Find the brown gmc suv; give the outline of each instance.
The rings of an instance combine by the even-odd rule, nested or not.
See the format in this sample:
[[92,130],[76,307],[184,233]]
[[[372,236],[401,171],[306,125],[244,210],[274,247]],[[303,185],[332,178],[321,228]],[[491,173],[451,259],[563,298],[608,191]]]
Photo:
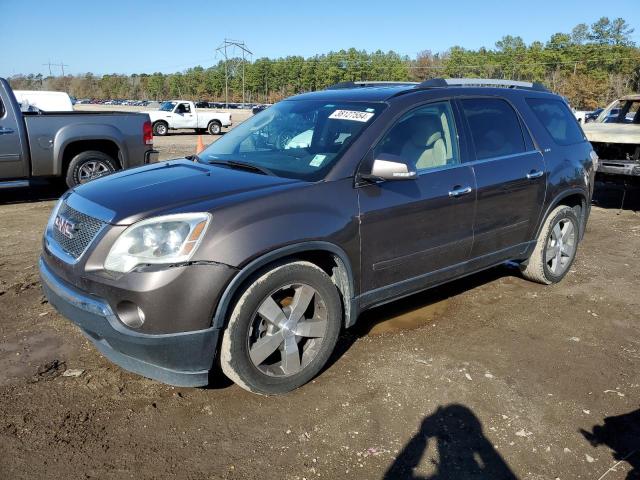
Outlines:
[[418,84],[386,83],[340,84],[323,91],[296,96],[265,109],[222,137],[198,156],[119,172],[70,190],[59,200],[45,231],[40,269],[44,288],[51,303],[79,327],[105,356],[128,370],[174,385],[206,385],[209,370],[219,363],[227,376],[247,390],[264,394],[285,393],[314,378],[331,355],[341,330],[354,324],[363,310],[508,261],[519,262],[524,277],[547,284],[559,282],[570,269],[588,220],[596,156],[564,100],[538,84],[497,80],[437,79]]

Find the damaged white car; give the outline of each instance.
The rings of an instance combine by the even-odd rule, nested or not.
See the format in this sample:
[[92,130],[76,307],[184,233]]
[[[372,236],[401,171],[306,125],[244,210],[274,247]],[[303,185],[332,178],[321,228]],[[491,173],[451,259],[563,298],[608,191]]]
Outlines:
[[[584,132],[599,157],[599,161],[597,169],[597,177],[601,180],[628,184],[633,183],[640,184],[640,94],[625,96],[615,101],[602,111],[595,121],[583,125]],[[617,111],[617,114],[611,114]]]

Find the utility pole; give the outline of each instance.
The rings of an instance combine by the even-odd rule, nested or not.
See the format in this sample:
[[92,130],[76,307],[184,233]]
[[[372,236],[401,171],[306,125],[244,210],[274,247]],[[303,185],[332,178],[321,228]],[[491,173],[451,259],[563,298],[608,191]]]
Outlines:
[[223,42],[216,50],[217,52],[221,52],[225,59],[225,105],[228,109],[228,60],[227,47],[239,48],[242,52],[242,93],[243,105],[245,102],[245,54],[254,55],[247,47],[244,41],[233,40],[225,38]]

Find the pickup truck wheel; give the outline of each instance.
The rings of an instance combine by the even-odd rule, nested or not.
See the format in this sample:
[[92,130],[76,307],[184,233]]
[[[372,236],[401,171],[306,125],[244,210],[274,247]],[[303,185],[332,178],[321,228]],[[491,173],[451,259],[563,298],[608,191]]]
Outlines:
[[286,393],[308,382],[318,373],[328,360],[336,344],[342,324],[342,311],[340,298],[336,287],[324,271],[310,262],[299,261],[281,265],[271,269],[256,278],[242,293],[235,305],[224,333],[220,354],[221,367],[226,376],[243,388],[252,392],[267,395]]
[[222,126],[220,122],[215,120],[210,122],[207,129],[210,135],[219,135],[221,134]]
[[579,221],[575,210],[568,206],[561,205],[554,209],[546,219],[537,241],[534,251],[525,265],[521,265],[522,274],[527,279],[544,284],[558,283],[568,272],[575,258],[580,236]]
[[159,121],[153,124],[153,134],[156,136],[164,136],[168,134],[168,125],[164,122]]
[[111,157],[104,153],[99,151],[85,151],[75,156],[71,161],[67,170],[66,181],[67,185],[71,188],[89,181],[112,173],[117,170],[117,164]]

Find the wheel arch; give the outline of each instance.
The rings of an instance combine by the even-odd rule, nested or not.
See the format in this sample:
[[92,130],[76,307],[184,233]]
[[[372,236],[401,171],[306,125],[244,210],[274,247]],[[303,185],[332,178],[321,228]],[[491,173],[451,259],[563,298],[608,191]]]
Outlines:
[[575,188],[564,191],[555,197],[549,205],[543,215],[536,231],[536,239],[539,236],[545,221],[550,213],[559,205],[565,205],[571,207],[571,208],[580,207],[580,213],[578,216],[580,231],[579,239],[582,239],[586,226],[589,211],[588,196],[583,189]]
[[106,154],[114,160],[118,169],[122,169],[125,161],[123,152],[119,145],[112,140],[98,139],[89,139],[87,140],[81,140],[73,141],[65,145],[61,158],[61,166],[60,175],[66,175],[71,160],[78,154],[88,151],[97,151]]
[[219,300],[213,319],[213,328],[225,328],[229,311],[240,292],[250,278],[257,272],[269,266],[284,262],[289,259],[293,261],[298,260],[307,260],[322,268],[332,279],[340,293],[343,304],[344,316],[344,326],[348,327],[354,324],[357,316],[357,310],[354,298],[354,279],[351,264],[346,253],[343,249],[332,243],[320,241],[309,241],[285,246],[271,251],[252,260],[244,266],[228,285]]
[[120,168],[124,168],[128,163],[128,152],[125,140],[122,132],[112,125],[72,124],[59,129],[53,140],[53,175],[64,175],[70,161],[74,156],[83,151],[92,150],[100,151],[110,156],[118,163]]

